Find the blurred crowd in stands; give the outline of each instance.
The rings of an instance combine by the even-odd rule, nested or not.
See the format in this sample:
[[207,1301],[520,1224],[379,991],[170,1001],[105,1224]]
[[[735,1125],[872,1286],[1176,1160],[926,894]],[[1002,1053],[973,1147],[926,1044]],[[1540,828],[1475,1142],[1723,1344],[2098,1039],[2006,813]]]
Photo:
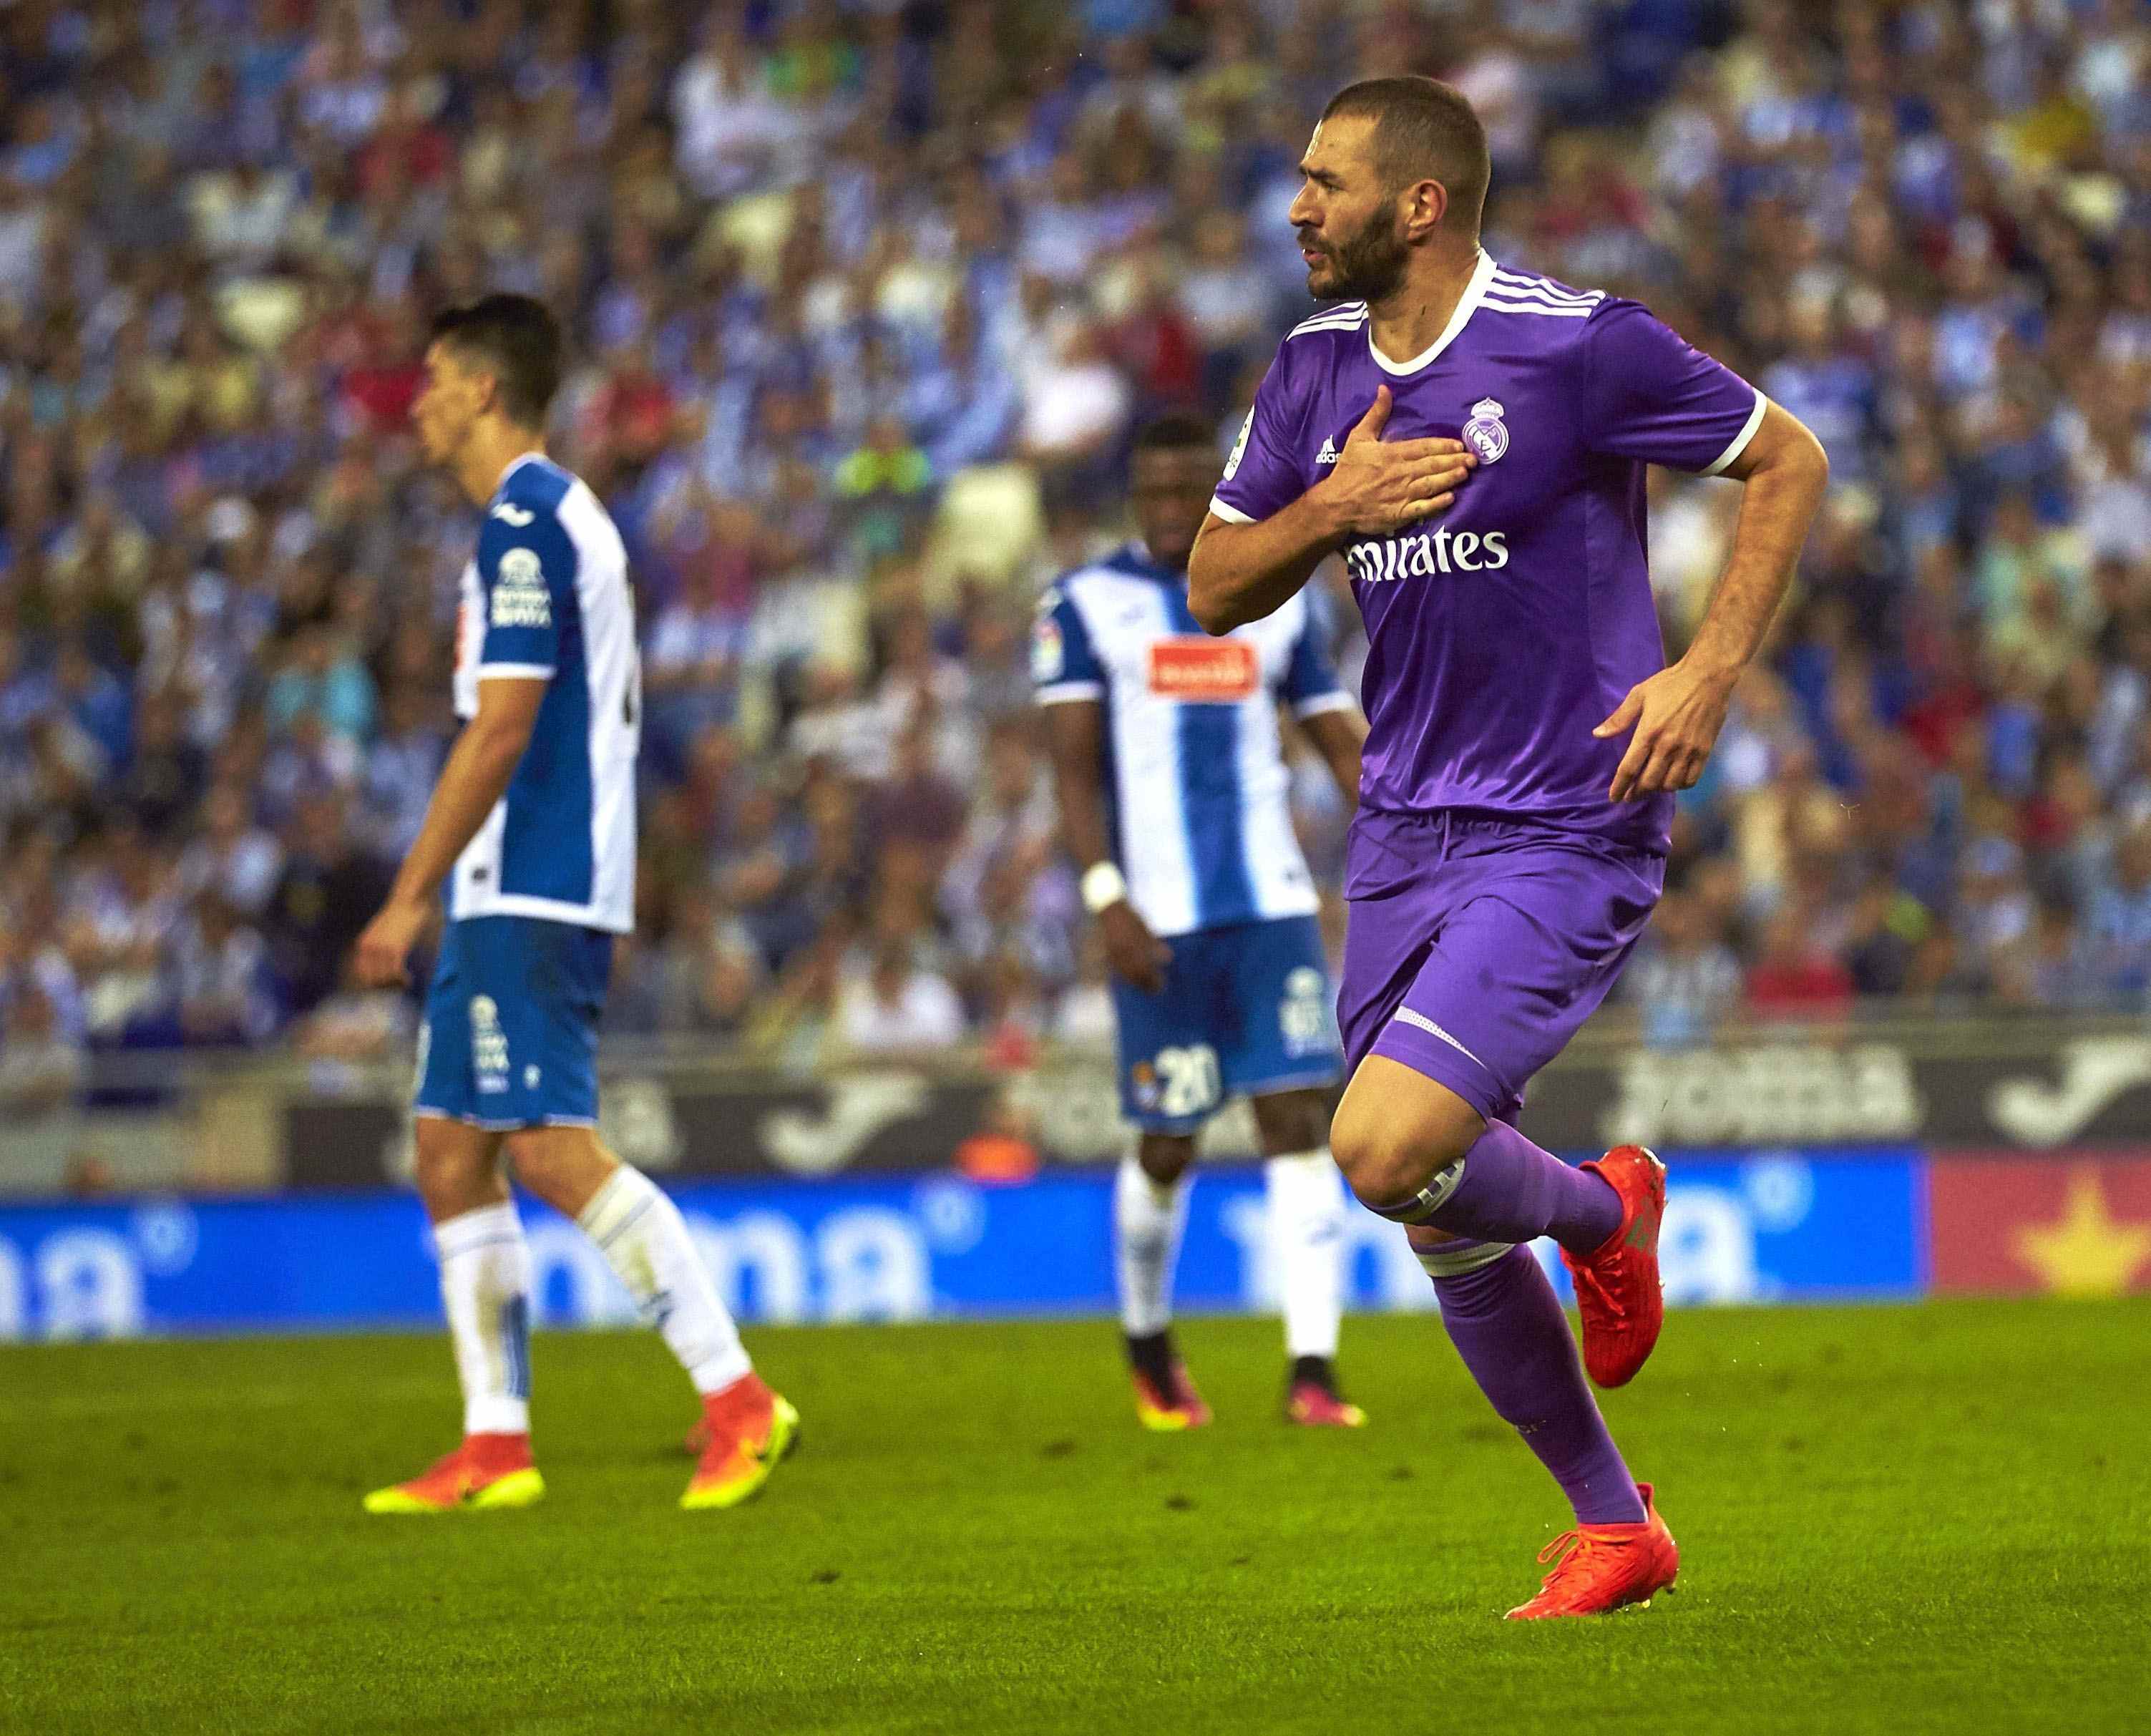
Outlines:
[[[635,563],[648,678],[640,931],[620,952],[611,1025],[795,1060],[981,1043],[1000,1060],[1108,1028],[1100,970],[1055,836],[1025,666],[1031,601],[1053,573],[1121,535],[1126,443],[1146,414],[1194,407],[1230,437],[1281,332],[1308,310],[1285,214],[1313,114],[1349,77],[1416,69],[1455,81],[1485,115],[1496,159],[1488,247],[1535,271],[1636,296],[1807,421],[1830,449],[1834,487],[1769,657],[1746,681],[1707,778],[1683,802],[1666,902],[1624,990],[1652,1041],[1695,1042],[1730,1016],[1834,1015],[1867,995],[1966,1008],[2142,1008],[2151,975],[2151,14],[2139,0],[772,0],[709,5],[646,0],[12,0],[0,26],[0,1097],[65,1097],[97,1049],[293,1042],[312,1055],[390,1053],[409,1036],[409,1001],[349,991],[342,960],[414,833],[449,736],[450,611],[474,515],[416,462],[407,422],[430,311],[492,286],[541,293],[570,321],[579,355],[554,435],[619,518]],[[1652,552],[1670,648],[1692,630],[1726,545],[1738,486],[1654,475]],[[1345,815],[1309,761],[1303,813],[1317,871],[1334,886]],[[1357,612],[1332,574],[1345,667]]]

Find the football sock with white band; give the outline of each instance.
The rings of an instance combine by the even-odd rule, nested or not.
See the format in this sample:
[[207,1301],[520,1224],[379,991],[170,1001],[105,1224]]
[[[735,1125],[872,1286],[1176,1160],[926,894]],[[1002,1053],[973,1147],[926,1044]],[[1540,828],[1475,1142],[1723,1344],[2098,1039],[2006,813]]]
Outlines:
[[752,1364],[675,1202],[640,1171],[622,1163],[587,1205],[578,1220],[689,1374],[697,1391],[706,1395],[730,1385],[749,1372]]
[[1622,1222],[1622,1202],[1612,1186],[1596,1173],[1571,1166],[1532,1143],[1511,1125],[1491,1121],[1465,1154],[1441,1168],[1412,1201],[1378,1209],[1382,1215],[1410,1225],[1428,1225],[1457,1237],[1483,1242],[1524,1243],[1547,1235],[1573,1253],[1590,1254],[1615,1232]]
[[1117,1270],[1122,1323],[1130,1337],[1146,1338],[1167,1329],[1172,1319],[1171,1297],[1172,1274],[1185,1219],[1188,1187],[1186,1175],[1172,1184],[1153,1181],[1133,1155],[1124,1157],[1116,1177],[1114,1201]]
[[442,1291],[463,1401],[466,1435],[529,1433],[530,1258],[514,1204],[504,1202],[458,1215],[433,1227]]
[[1334,1359],[1339,1342],[1342,1308],[1342,1255],[1346,1204],[1342,1178],[1328,1150],[1270,1158],[1265,1167],[1269,1232],[1275,1257],[1288,1356]]

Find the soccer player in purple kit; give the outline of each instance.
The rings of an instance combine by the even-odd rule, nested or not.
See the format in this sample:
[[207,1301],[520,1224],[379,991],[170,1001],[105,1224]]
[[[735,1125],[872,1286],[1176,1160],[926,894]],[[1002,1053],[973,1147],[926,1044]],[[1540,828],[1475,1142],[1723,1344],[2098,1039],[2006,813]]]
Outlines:
[[[1344,885],[1350,914],[1338,1009],[1351,1076],[1331,1132],[1334,1156],[1362,1202],[1402,1224],[1435,1283],[1445,1325],[1473,1378],[1562,1486],[1577,1521],[1543,1556],[1555,1566],[1514,1618],[1586,1614],[1647,1601],[1678,1572],[1675,1541],[1615,1447],[1583,1374],[1610,1387],[1631,1379],[1654,1345],[1663,1312],[1655,1247],[1665,1185],[1658,1159],[1632,1146],[1574,1168],[1528,1141],[1515,1126],[1526,1085],[1605,999],[1661,893],[1674,792],[1693,784],[1787,585],[1828,476],[1822,449],[1799,423],[1632,302],[1496,264],[1478,242],[1489,169],[1484,129],[1460,94],[1430,78],[1391,77],[1352,84],[1332,99],[1301,163],[1305,184],[1291,211],[1319,311],[1283,340],[1227,465],[1190,564],[1190,609],[1207,631],[1222,632],[1277,610],[1331,553],[1344,555],[1370,640],[1361,696],[1369,728]],[[1644,468],[1653,463],[1746,484],[1727,567],[1689,650],[1667,666],[1645,564]],[[1576,1280],[1583,1365],[1554,1292],[1526,1243],[1550,1235]]]

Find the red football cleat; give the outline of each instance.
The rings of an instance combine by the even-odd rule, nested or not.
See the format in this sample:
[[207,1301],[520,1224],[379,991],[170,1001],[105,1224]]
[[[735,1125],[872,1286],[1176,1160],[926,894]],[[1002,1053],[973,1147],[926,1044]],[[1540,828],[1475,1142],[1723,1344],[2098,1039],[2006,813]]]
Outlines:
[[752,1372],[704,1399],[703,1444],[696,1468],[680,1504],[684,1510],[723,1509],[736,1506],[757,1494],[777,1465],[799,1444],[800,1417],[796,1409]]
[[531,1506],[544,1497],[544,1483],[533,1462],[527,1435],[474,1434],[415,1479],[369,1493],[362,1504],[368,1513],[388,1515],[437,1515],[461,1511],[511,1509]]
[[1537,1595],[1507,1613],[1507,1619],[1526,1620],[1599,1614],[1627,1605],[1647,1606],[1657,1592],[1673,1586],[1680,1566],[1678,1546],[1654,1506],[1652,1485],[1638,1484],[1647,1513],[1643,1522],[1579,1527],[1561,1535],[1539,1553],[1538,1560],[1554,1563]]
[[1287,1420],[1299,1426],[1355,1428],[1364,1425],[1366,1415],[1359,1407],[1343,1399],[1335,1391],[1313,1379],[1293,1382],[1287,1398],[1286,1412]]
[[1176,1359],[1170,1366],[1168,1383],[1162,1384],[1140,1369],[1131,1371],[1138,1419],[1145,1428],[1159,1432],[1182,1431],[1207,1425],[1212,1420],[1211,1411],[1192,1382],[1183,1364]]
[[1582,1166],[1612,1185],[1623,1203],[1622,1223],[1604,1243],[1588,1255],[1578,1256],[1563,1248],[1561,1256],[1573,1280],[1581,1318],[1583,1362],[1591,1379],[1602,1388],[1619,1387],[1632,1379],[1651,1354],[1663,1327],[1663,1302],[1657,1246],[1665,1203],[1666,1167],[1652,1153],[1638,1146],[1623,1146]]

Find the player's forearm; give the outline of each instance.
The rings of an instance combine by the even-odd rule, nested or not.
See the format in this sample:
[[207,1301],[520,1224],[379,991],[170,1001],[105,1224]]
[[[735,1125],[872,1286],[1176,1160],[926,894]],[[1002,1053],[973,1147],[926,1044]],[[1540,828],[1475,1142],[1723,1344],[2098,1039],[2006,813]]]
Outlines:
[[398,873],[391,894],[393,900],[418,903],[431,899],[506,791],[528,741],[528,732],[489,721],[482,716],[464,728],[452,749],[429,804],[419,833]]
[[1318,487],[1270,518],[1258,523],[1235,524],[1212,517],[1199,534],[1189,562],[1189,610],[1209,634],[1220,635],[1274,612],[1304,586],[1322,559],[1342,546],[1349,532]]
[[1056,792],[1060,807],[1061,839],[1069,856],[1081,869],[1114,859],[1105,807],[1098,786],[1098,772],[1095,770],[1086,776],[1077,769],[1055,762]]
[[1787,590],[1827,483],[1830,465],[1822,448],[1805,428],[1774,407],[1772,414],[1784,417],[1784,426],[1774,428],[1767,419],[1764,429],[1773,436],[1766,450],[1745,469],[1744,495],[1728,563],[1683,661],[1729,684],[1737,680],[1760,646]]

